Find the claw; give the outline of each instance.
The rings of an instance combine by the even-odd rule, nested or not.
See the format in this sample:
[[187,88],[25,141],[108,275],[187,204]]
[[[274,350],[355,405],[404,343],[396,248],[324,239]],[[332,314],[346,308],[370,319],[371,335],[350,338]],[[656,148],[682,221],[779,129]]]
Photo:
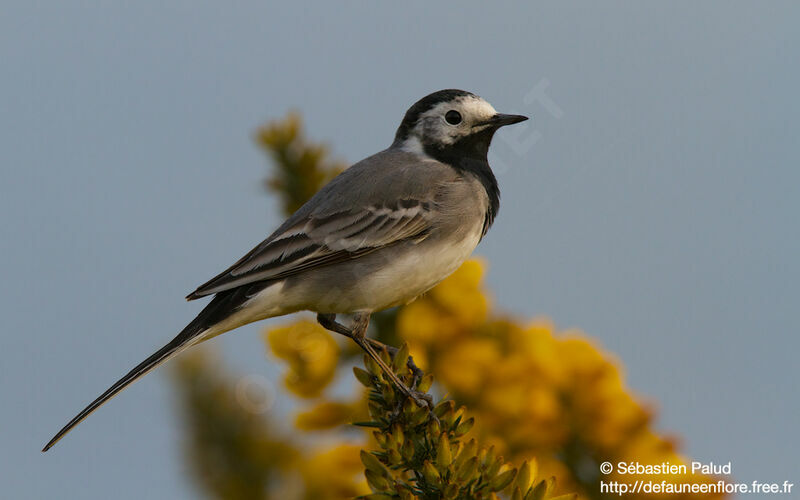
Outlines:
[[[354,340],[379,365],[386,375],[407,398],[411,398],[418,407],[427,408],[430,417],[438,422],[438,417],[433,413],[434,405],[432,395],[415,390],[425,374],[414,363],[413,358],[409,355],[406,365],[411,373],[412,379],[409,387],[390,369],[375,350],[386,351],[390,358],[394,358],[399,349],[386,345],[373,339],[366,338],[364,334],[369,322],[369,316],[356,316],[354,328],[348,328],[335,321],[335,314],[317,314],[318,321],[324,328],[346,336]],[[393,416],[392,420],[400,414],[401,405]]]

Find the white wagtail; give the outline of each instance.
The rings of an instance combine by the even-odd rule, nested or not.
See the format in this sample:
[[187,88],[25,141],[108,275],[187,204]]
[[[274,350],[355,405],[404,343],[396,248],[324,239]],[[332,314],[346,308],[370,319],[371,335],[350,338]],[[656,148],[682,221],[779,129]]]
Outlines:
[[[46,451],[87,416],[151,369],[195,344],[254,321],[305,310],[316,312],[319,323],[328,329],[351,337],[375,360],[406,395],[423,405],[418,396],[398,379],[371,347],[380,343],[364,338],[372,312],[408,303],[443,280],[466,260],[490,227],[499,209],[499,187],[486,158],[492,137],[499,127],[527,120],[525,116],[498,113],[488,102],[469,92],[454,89],[435,92],[416,102],[406,113],[389,148],[354,164],[326,185],[266,239],[226,270],[188,295],[188,301],[214,294],[213,299],[174,339],[131,370],[63,427],[41,451]],[[337,314],[353,314],[353,325],[350,329],[335,321]]]

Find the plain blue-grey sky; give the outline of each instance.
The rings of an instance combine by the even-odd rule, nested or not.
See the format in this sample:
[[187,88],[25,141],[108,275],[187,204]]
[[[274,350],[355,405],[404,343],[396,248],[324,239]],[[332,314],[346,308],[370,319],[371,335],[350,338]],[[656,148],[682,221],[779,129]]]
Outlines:
[[[480,94],[502,111],[531,114],[531,122],[498,133],[492,153],[503,197],[498,221],[476,252],[490,260],[488,283],[499,307],[523,317],[548,316],[561,328],[581,328],[622,361],[630,387],[658,409],[658,429],[679,436],[686,454],[702,461],[731,462],[735,479],[798,482],[798,375],[800,279],[800,127],[800,8],[794,2],[696,2],[499,4],[359,3],[270,6],[263,2],[5,2],[0,10],[0,92],[2,333],[0,339],[0,487],[5,498],[193,498],[181,458],[179,422],[164,369],[151,374],[92,416],[46,455],[38,450],[83,405],[181,329],[202,305],[183,301],[184,295],[242,255],[280,222],[277,205],[260,190],[267,162],[252,140],[256,127],[293,109],[301,110],[311,137],[328,142],[337,156],[352,163],[388,145],[406,107],[430,91],[457,86]],[[256,325],[215,340],[231,370],[275,378],[280,370],[266,361]]]

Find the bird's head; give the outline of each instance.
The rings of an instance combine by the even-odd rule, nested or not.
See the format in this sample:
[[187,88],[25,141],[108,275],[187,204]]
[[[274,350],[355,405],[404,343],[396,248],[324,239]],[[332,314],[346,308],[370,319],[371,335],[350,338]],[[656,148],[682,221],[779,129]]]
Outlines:
[[435,92],[421,99],[409,108],[396,134],[393,146],[406,150],[421,153],[448,162],[455,158],[472,158],[485,160],[491,140],[496,130],[503,126],[520,122],[529,119],[525,116],[498,113],[493,106],[479,96],[463,90],[449,89]]

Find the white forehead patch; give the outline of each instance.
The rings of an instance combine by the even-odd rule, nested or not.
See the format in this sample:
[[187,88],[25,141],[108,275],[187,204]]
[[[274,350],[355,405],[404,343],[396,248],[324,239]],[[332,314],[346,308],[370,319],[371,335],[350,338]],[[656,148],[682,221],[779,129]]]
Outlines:
[[462,96],[448,102],[444,102],[440,103],[421,115],[421,118],[434,117],[442,117],[448,110],[455,110],[461,113],[464,122],[476,123],[487,119],[493,116],[497,113],[491,104],[477,96]]
[[[476,124],[486,121],[497,113],[493,106],[483,99],[477,96],[460,96],[450,101],[440,103],[421,115],[411,135],[423,143],[451,144],[463,137],[482,129],[483,127],[476,128]],[[461,124],[453,125],[447,123],[444,118],[445,114],[452,110],[459,112],[462,118]]]
[[483,121],[493,116],[498,113],[493,106],[483,99],[477,96],[464,96],[458,98],[450,103],[440,103],[440,105],[446,107],[454,103],[461,109],[457,109],[466,117],[468,115],[475,118],[479,121]]

